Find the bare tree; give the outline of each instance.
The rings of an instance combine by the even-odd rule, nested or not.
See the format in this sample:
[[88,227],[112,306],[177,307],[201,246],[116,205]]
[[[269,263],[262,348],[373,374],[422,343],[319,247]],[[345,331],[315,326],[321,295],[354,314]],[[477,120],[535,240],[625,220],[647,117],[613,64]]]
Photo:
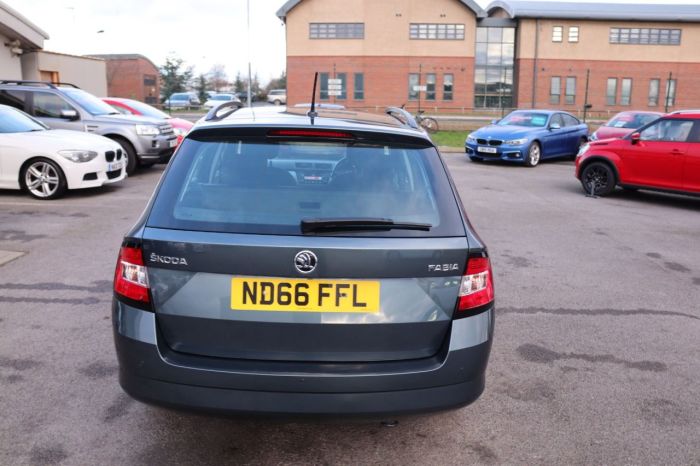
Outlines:
[[224,64],[214,64],[211,68],[207,74],[209,85],[214,91],[219,92],[223,89],[230,86]]

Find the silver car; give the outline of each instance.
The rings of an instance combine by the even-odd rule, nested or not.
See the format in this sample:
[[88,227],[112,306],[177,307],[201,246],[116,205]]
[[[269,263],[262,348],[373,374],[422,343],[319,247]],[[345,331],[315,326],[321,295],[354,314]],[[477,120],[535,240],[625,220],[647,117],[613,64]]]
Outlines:
[[395,108],[386,116],[338,110],[279,109],[271,107],[212,112],[188,134],[171,162],[143,216],[123,239],[115,273],[112,313],[122,388],[134,398],[159,405],[229,414],[325,415],[360,415],[374,417],[461,407],[477,399],[483,391],[494,326],[494,291],[488,251],[470,225],[439,152],[411,116]]

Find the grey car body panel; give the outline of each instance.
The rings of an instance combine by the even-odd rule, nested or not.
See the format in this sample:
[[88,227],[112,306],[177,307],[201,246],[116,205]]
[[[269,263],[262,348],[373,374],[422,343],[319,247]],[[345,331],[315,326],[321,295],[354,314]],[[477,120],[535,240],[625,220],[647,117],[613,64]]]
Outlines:
[[[452,318],[468,249],[465,237],[447,238],[378,238],[260,235],[196,232],[145,228],[143,246],[159,327],[170,348],[180,352],[230,358],[289,360],[370,361],[423,358],[435,354],[442,344]],[[231,278],[241,276],[282,277],[312,279],[373,279],[380,282],[380,308],[378,313],[316,313],[243,311],[231,309]],[[294,255],[303,250],[311,250],[318,256],[318,265],[311,274],[302,274],[294,268]],[[163,256],[184,259],[187,265],[162,264],[151,260]],[[429,265],[451,266],[448,271],[431,271]]]

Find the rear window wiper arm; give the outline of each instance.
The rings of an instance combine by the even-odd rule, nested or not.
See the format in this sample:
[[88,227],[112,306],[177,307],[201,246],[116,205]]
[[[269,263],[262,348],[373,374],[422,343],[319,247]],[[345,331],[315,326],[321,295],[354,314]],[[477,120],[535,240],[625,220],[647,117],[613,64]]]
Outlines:
[[345,231],[368,230],[385,230],[394,229],[413,230],[428,231],[432,228],[432,224],[408,222],[396,222],[390,219],[380,218],[311,218],[309,219],[303,219],[300,226],[303,233],[322,231]]

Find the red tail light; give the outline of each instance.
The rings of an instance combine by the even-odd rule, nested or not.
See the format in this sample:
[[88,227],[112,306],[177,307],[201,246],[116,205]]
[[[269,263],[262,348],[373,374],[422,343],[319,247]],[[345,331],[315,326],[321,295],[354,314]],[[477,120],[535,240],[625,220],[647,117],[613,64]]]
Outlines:
[[459,293],[458,311],[469,311],[489,304],[494,301],[494,290],[491,266],[490,261],[488,257],[468,258],[466,274],[462,278]]
[[122,246],[120,252],[115,272],[114,287],[114,291],[119,295],[134,301],[148,304],[150,302],[149,293],[149,287],[146,268],[143,259],[141,247]]
[[272,130],[268,132],[268,136],[277,137],[291,137],[314,138],[318,137],[321,138],[348,139],[354,139],[354,135],[350,133],[336,131],[320,130],[299,130],[294,129],[290,130]]

